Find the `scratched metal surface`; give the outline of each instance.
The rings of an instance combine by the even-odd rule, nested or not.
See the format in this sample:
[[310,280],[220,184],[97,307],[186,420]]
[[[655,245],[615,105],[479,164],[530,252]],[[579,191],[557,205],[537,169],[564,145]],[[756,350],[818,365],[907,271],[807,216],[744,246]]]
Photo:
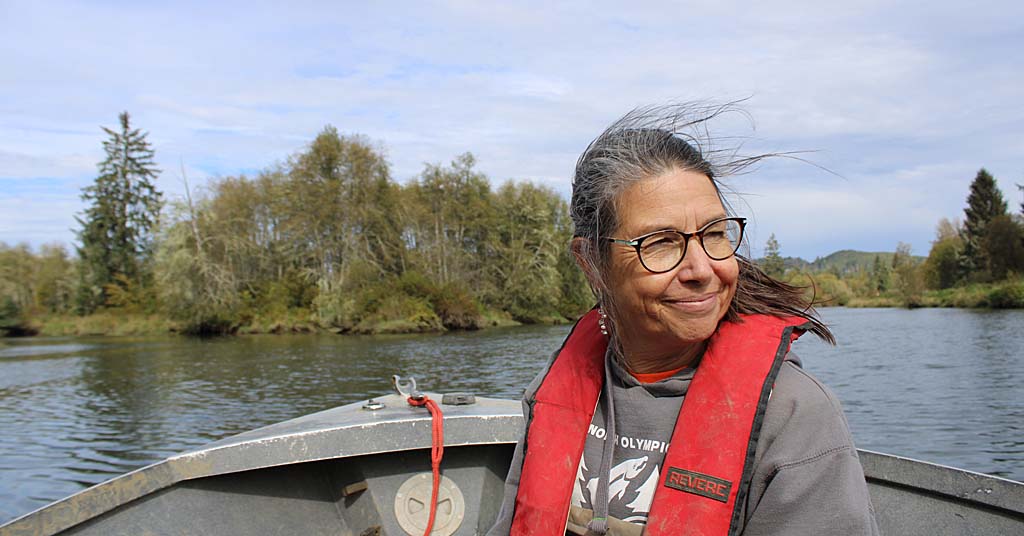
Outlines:
[[[333,459],[431,448],[431,418],[425,409],[411,407],[395,394],[374,399],[386,406],[373,412],[362,409],[362,402],[316,413],[230,437],[131,472],[90,488],[17,519],[0,528],[0,536],[55,534],[145,496],[181,482],[220,475]],[[476,404],[465,406],[442,406],[445,413],[445,447],[513,443],[519,439],[522,427],[521,404],[515,401],[479,398]],[[434,398],[441,401],[441,394],[427,393]]]
[[[0,536],[59,534],[108,512],[104,531],[116,530],[118,508],[180,484],[234,474],[252,475],[289,467],[312,467],[315,462],[371,455],[399,456],[406,451],[430,448],[431,436],[430,416],[421,408],[411,408],[396,394],[376,399],[386,406],[378,411],[364,411],[362,402],[321,412],[233,436],[127,474],[91,488],[0,527]],[[942,535],[947,534],[1014,534],[1024,532],[1024,484],[985,475],[867,451],[860,452],[880,525],[885,533]],[[521,405],[515,401],[479,398],[477,404],[466,406],[443,406],[446,412],[445,433],[447,446],[512,444],[520,437],[522,426]],[[231,493],[250,499],[254,492],[241,483],[238,489],[216,495],[214,500],[230,502]],[[181,524],[189,530],[201,526],[204,520],[182,519]],[[482,511],[493,518],[493,503],[472,510],[478,515]],[[270,509],[296,507],[290,503],[271,503]],[[124,533],[140,530],[136,524],[125,528]],[[492,491],[484,502],[491,503],[497,499]],[[286,480],[297,481],[310,476],[301,474]],[[493,458],[469,463],[494,464]],[[474,527],[487,523],[475,518]],[[307,493],[316,484],[305,485]],[[330,525],[331,515],[322,525]]]

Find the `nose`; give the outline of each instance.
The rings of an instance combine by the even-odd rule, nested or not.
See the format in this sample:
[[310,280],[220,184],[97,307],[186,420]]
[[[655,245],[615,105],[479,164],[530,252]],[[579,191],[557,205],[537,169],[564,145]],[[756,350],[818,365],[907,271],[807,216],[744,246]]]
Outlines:
[[709,258],[700,243],[699,239],[695,236],[689,238],[684,256],[677,269],[676,276],[681,282],[686,283],[690,282],[702,284],[708,282],[713,275],[713,260]]

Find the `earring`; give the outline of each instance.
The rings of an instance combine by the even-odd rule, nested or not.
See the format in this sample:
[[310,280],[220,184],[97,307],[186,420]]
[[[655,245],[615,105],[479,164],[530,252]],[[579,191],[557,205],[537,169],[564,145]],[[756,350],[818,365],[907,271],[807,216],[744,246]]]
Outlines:
[[606,322],[607,315],[602,308],[598,308],[599,315],[599,319],[598,321],[601,333],[606,336],[610,335],[609,334]]

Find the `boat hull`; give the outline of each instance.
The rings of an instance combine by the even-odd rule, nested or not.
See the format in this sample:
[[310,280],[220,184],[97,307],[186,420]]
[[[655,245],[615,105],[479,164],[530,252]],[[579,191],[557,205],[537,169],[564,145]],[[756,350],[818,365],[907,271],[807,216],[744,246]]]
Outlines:
[[[429,483],[431,424],[426,409],[409,407],[400,397],[390,396],[378,399],[385,407],[375,410],[363,409],[364,403],[348,405],[244,433],[168,459],[92,487],[0,527],[0,535],[85,535],[190,534],[231,535],[294,534],[325,535],[422,534],[425,481]],[[932,464],[865,451],[859,451],[880,527],[885,534],[923,535],[1024,534],[1024,484]],[[503,492],[503,481],[523,425],[520,403],[479,397],[474,405],[443,406],[445,418],[444,486],[435,534],[471,535],[484,533],[496,516]]]

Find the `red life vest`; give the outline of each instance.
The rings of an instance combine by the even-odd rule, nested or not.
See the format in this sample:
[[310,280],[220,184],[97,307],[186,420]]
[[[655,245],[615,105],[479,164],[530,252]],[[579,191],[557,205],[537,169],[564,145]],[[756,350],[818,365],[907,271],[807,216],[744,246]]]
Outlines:
[[[808,321],[799,317],[781,318],[762,315],[742,315],[743,323],[722,322],[708,344],[682,405],[661,472],[662,485],[655,492],[645,531],[647,535],[678,534],[727,535],[736,532],[741,510],[753,472],[753,457],[764,412],[774,380],[792,341],[800,335]],[[604,358],[608,339],[599,332],[597,311],[591,311],[577,322],[550,367],[535,396],[529,418],[524,457],[511,531],[513,535],[555,535],[564,534],[572,491],[587,434],[604,380]]]

